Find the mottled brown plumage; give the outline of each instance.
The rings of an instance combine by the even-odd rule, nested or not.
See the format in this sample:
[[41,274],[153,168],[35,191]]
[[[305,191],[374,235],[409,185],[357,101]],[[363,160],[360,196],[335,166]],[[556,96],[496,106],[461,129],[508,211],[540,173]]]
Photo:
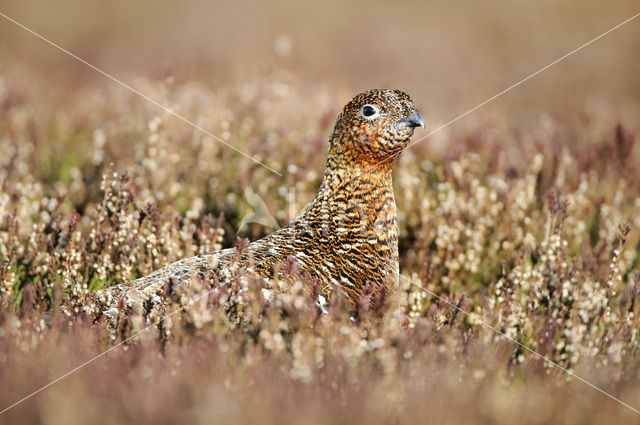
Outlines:
[[243,267],[249,267],[267,279],[273,277],[278,265],[293,257],[303,273],[321,283],[323,294],[327,295],[337,288],[342,288],[352,300],[357,300],[368,282],[377,290],[387,290],[398,280],[398,234],[396,212],[391,176],[394,159],[407,144],[417,126],[425,127],[422,117],[407,94],[396,90],[371,90],[358,95],[347,104],[338,118],[330,135],[328,157],[324,177],[316,197],[289,226],[252,243],[238,254],[235,249],[227,249],[178,261],[133,282],[114,286],[108,289],[112,304],[124,296],[126,305],[149,300],[155,303],[159,302],[164,287],[170,279],[179,284],[188,284],[196,275],[212,285],[230,279],[229,269],[234,261]]

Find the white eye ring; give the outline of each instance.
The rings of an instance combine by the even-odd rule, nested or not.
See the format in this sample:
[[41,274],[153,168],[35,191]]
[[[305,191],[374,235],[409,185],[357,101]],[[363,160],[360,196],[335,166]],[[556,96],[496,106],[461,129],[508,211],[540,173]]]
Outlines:
[[370,104],[365,104],[361,109],[361,116],[364,118],[368,120],[372,120],[376,118],[380,115],[380,110],[376,105]]

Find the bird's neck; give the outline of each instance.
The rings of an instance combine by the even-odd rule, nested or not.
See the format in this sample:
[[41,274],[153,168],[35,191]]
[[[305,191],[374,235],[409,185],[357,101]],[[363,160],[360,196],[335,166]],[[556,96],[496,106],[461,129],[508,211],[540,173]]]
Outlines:
[[343,196],[348,193],[354,193],[359,192],[363,195],[367,193],[376,192],[383,188],[393,192],[392,180],[392,171],[391,167],[385,164],[382,166],[370,166],[346,163],[334,161],[329,157],[323,180],[319,189],[318,195],[326,199],[333,198],[337,195]]
[[369,220],[379,220],[380,213],[384,211],[385,221],[395,220],[395,204],[392,181],[392,164],[383,164],[371,166],[367,164],[355,163],[338,159],[330,154],[327,161],[327,165],[321,186],[314,202],[315,210],[331,210],[334,214],[338,211],[343,211],[354,209],[361,215]]
[[331,138],[329,144],[329,151],[323,181],[319,191],[319,195],[331,197],[331,195],[345,190],[353,191],[378,189],[382,187],[392,190],[392,170],[394,158],[392,157],[382,162],[364,157],[353,149],[346,148],[349,143]]

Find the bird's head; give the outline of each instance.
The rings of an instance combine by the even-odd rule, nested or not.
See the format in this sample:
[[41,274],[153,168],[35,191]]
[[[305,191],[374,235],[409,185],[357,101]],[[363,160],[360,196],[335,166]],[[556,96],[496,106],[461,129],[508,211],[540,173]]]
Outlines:
[[391,157],[398,154],[408,143],[416,127],[424,127],[424,119],[414,106],[411,98],[405,93],[399,90],[373,89],[357,95],[346,105],[337,120],[331,138],[331,148],[336,154],[365,166],[374,165],[386,159],[385,163],[393,163]]

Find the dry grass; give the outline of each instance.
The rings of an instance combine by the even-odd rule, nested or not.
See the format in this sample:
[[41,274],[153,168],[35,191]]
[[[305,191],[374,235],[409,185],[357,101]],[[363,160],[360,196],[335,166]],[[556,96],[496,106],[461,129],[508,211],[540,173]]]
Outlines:
[[[348,304],[337,300],[326,315],[320,315],[304,282],[280,283],[267,303],[256,280],[246,274],[234,284],[245,289],[231,318],[224,307],[234,294],[223,287],[91,364],[1,416],[2,423],[425,423],[636,423],[638,415],[411,284],[419,284],[629,404],[640,409],[639,361],[640,295],[640,150],[635,144],[640,125],[636,73],[639,60],[633,58],[620,67],[614,86],[625,98],[611,99],[604,88],[589,93],[590,100],[549,94],[571,76],[549,75],[548,90],[529,90],[439,134],[404,153],[394,175],[400,218],[401,283],[378,309],[362,304],[354,320]],[[135,80],[136,87],[285,174],[282,178],[247,160],[130,93],[90,79],[49,90],[47,77],[26,57],[0,67],[0,287],[0,410],[144,328],[152,320],[137,312],[124,321],[112,340],[91,295],[96,289],[128,280],[183,257],[235,245],[238,225],[251,208],[244,196],[247,185],[262,197],[282,225],[314,196],[324,164],[327,134],[338,109],[354,93],[349,83],[360,76],[348,74],[336,89],[305,68],[311,59],[274,62],[260,76],[222,77],[223,85],[201,75],[180,78],[170,73]],[[427,117],[447,118],[435,98],[410,92]],[[631,38],[611,52],[609,67],[638,43]],[[175,311],[191,293],[171,292],[168,311]],[[445,110],[463,112],[470,100],[446,100]],[[255,224],[240,235],[254,239],[271,230]],[[582,59],[596,68],[607,66],[594,59]],[[295,188],[294,206],[289,204],[288,188]],[[363,59],[373,68],[378,58]],[[532,108],[511,109],[529,102]]]

